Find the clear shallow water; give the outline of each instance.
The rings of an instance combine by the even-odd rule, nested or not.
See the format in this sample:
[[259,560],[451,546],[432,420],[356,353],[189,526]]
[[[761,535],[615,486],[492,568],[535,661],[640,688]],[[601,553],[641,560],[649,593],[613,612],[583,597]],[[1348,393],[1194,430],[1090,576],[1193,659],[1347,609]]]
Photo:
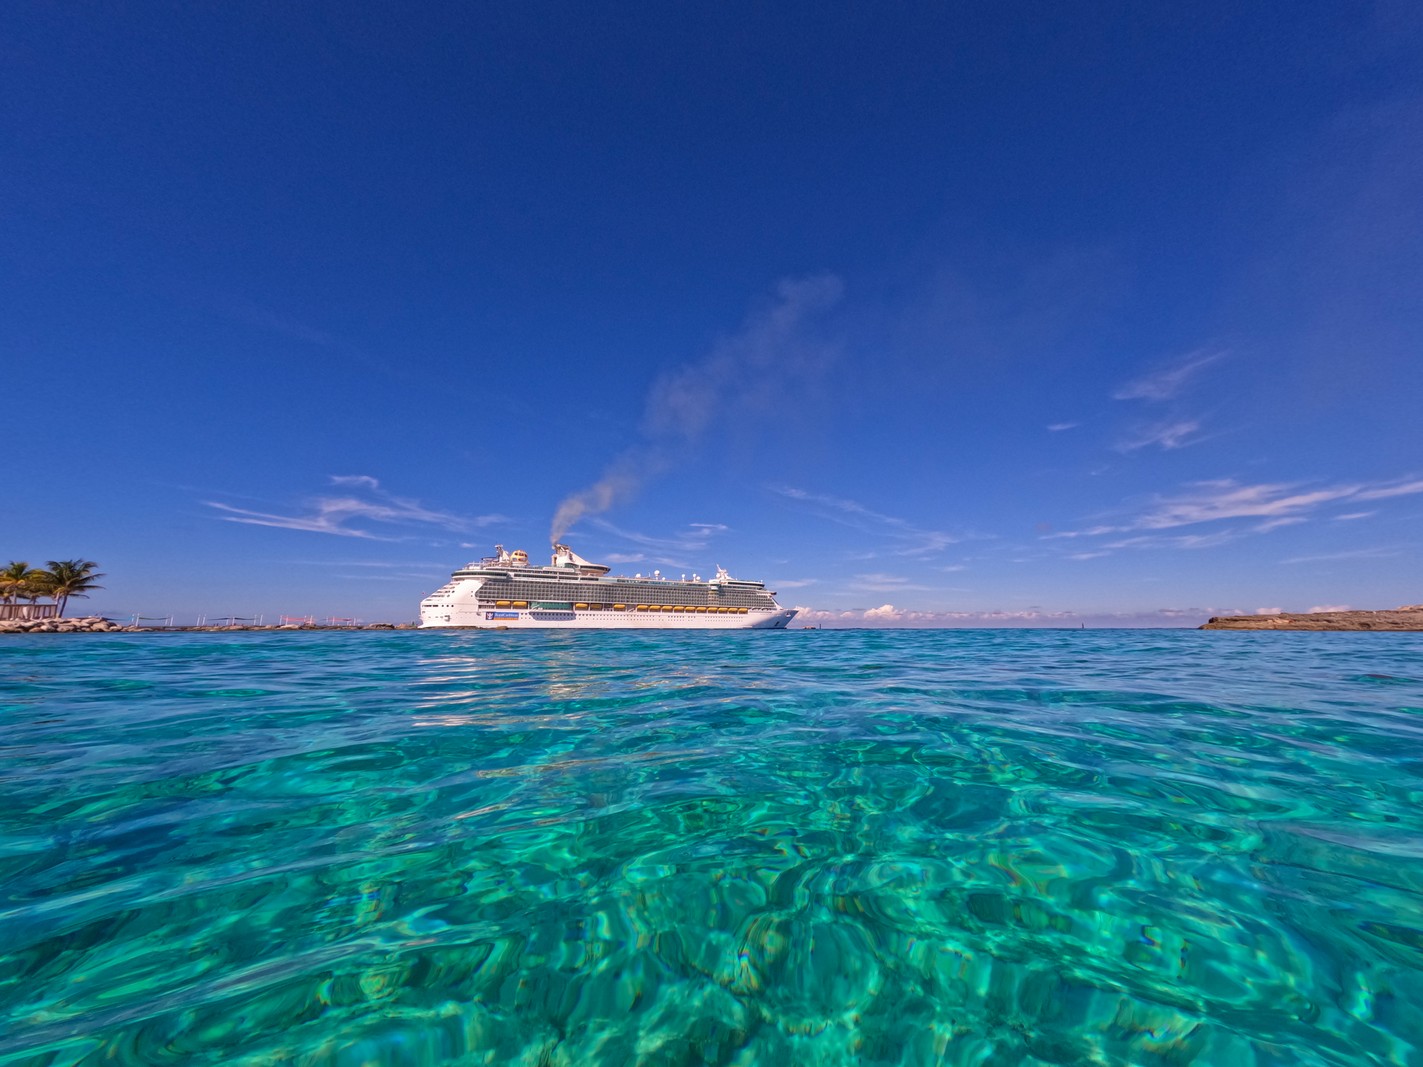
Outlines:
[[1423,637],[1406,635],[1155,632],[790,632],[780,633],[388,633],[5,638],[0,645],[0,1064],[772,1064],[1423,1064]]

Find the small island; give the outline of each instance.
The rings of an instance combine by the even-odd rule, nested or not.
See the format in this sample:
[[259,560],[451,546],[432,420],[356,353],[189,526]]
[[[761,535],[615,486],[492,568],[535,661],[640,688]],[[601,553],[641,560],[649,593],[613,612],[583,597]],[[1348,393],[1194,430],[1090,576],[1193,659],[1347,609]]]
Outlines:
[[1423,603],[1382,610],[1356,610],[1213,617],[1199,628],[1204,630],[1333,631],[1423,631]]

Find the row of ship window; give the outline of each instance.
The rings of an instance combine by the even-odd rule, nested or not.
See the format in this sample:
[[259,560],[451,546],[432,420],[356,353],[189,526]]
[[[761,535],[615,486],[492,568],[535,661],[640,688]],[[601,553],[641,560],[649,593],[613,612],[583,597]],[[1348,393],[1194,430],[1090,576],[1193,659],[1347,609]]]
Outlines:
[[[589,603],[578,602],[572,605],[574,610],[599,610],[657,612],[677,612],[723,614],[745,614],[749,612],[748,607],[720,606],[697,606],[637,604],[638,605]],[[495,608],[529,608],[529,602],[522,600],[498,600],[493,603]],[[539,605],[545,607],[550,605]]]
[[[575,591],[566,588],[548,587],[541,588],[535,587],[518,589],[526,599],[538,599],[543,598],[563,600]],[[707,598],[703,595],[689,594],[678,591],[649,591],[661,599],[675,604],[679,603],[686,604],[707,604]],[[769,598],[764,594],[758,596],[748,593],[731,593],[719,598],[723,604],[738,604],[752,606],[763,603]]]

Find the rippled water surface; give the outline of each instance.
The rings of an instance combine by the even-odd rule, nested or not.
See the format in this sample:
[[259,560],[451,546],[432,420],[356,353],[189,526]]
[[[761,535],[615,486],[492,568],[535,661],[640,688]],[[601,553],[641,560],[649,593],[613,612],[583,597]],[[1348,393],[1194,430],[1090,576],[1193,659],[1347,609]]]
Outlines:
[[787,632],[777,633],[418,633],[37,636],[0,638],[0,1064],[758,1064],[1423,1064],[1423,640],[1418,635],[1164,632]]

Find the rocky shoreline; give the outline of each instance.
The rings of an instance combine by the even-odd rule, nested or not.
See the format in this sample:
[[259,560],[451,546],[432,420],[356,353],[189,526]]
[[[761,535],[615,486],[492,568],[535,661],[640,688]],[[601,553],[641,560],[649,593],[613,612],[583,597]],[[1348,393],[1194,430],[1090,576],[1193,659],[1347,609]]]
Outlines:
[[418,628],[412,623],[374,623],[357,626],[328,626],[293,624],[262,626],[243,625],[225,626],[181,626],[158,628],[127,625],[98,616],[89,616],[80,618],[54,618],[23,620],[0,620],[0,634],[67,633],[81,632],[88,633],[144,633],[205,632],[220,633],[266,631],[312,631],[401,630]]
[[1199,628],[1205,630],[1304,631],[1423,631],[1423,604],[1406,606],[1390,610],[1359,610],[1305,613],[1285,613],[1264,615],[1213,617]]

